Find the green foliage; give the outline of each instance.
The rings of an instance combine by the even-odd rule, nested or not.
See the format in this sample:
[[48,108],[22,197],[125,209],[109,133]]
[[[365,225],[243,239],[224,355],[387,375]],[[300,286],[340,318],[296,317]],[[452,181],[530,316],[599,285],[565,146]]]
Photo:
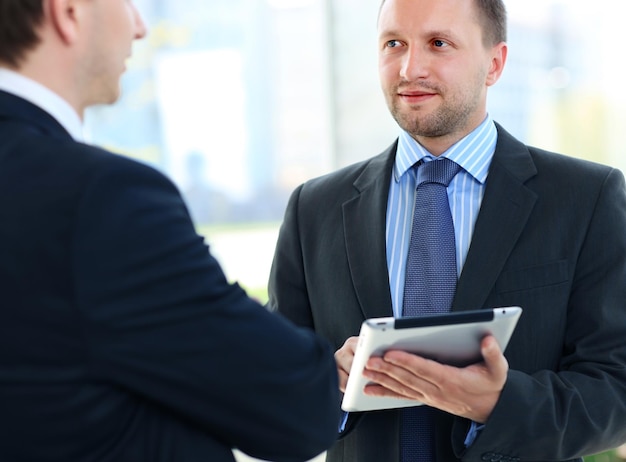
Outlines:
[[585,462],[624,462],[625,459],[618,456],[615,450],[611,450],[606,452],[586,457],[584,459]]

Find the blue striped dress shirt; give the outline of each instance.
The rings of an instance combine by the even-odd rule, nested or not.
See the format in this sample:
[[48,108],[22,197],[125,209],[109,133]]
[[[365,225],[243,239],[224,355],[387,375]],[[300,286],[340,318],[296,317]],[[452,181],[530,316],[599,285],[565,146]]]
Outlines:
[[[489,167],[494,153],[497,140],[497,131],[492,119],[488,115],[483,122],[472,132],[449,148],[439,157],[445,157],[459,164],[462,168],[449,185],[447,190],[455,231],[457,262],[457,272],[459,276],[468,252],[477,216],[482,200]],[[411,231],[416,185],[416,174],[412,166],[423,158],[425,162],[437,159],[403,130],[399,137],[397,153],[389,191],[386,220],[386,239],[387,261],[394,317],[401,317],[405,274],[405,268]]]
[[[458,163],[462,168],[449,185],[447,189],[455,231],[457,258],[457,274],[460,275],[469,247],[475,223],[482,200],[489,167],[494,153],[497,140],[497,131],[493,121],[488,115],[480,126],[440,155]],[[416,172],[411,167],[420,160],[431,161],[436,159],[407,133],[402,131],[399,137],[397,152],[388,199],[386,219],[386,239],[387,261],[394,316],[401,317],[405,274],[405,268],[412,223],[416,185]],[[464,444],[469,447],[483,426],[473,422]],[[349,413],[345,411],[338,430],[344,430]]]

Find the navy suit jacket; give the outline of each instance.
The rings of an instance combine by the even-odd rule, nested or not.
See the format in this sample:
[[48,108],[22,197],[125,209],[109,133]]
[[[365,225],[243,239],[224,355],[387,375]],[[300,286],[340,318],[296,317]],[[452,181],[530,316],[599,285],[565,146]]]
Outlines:
[[288,461],[307,460],[325,450],[336,438],[339,395],[332,347],[306,329],[300,329],[249,299],[238,285],[229,284],[194,227],[179,192],[169,180],[151,167],[75,141],[51,116],[34,105],[7,93],[0,91],[0,459],[4,461],[218,462],[233,460],[232,447],[258,458]]
[[[439,411],[437,418],[437,461],[523,460],[532,461],[576,459],[582,455],[596,453],[626,441],[626,196],[623,176],[618,170],[526,146],[498,126],[499,135],[472,241],[453,303],[453,311],[520,305],[524,311],[505,353],[511,368],[501,397],[484,429],[469,450],[463,444],[470,422]],[[270,277],[270,306],[300,325],[312,327],[339,348],[348,337],[358,335],[362,321],[370,317],[393,316],[386,260],[385,227],[386,206],[396,148],[395,144],[379,156],[305,183],[293,193],[286,211]],[[344,437],[329,451],[329,462],[398,462],[399,411],[383,411],[351,415]]]

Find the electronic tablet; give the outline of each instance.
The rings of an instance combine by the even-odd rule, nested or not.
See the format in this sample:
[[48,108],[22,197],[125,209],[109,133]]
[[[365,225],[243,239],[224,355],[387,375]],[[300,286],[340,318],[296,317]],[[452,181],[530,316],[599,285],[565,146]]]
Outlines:
[[366,396],[362,390],[370,382],[362,373],[367,360],[372,356],[382,356],[384,352],[393,349],[409,351],[439,362],[460,367],[481,361],[480,342],[488,334],[492,334],[504,352],[522,311],[521,307],[503,307],[493,309],[453,312],[440,315],[415,317],[397,318],[389,317],[368,319],[362,323],[358,344],[354,357],[341,406],[344,411],[363,411],[406,407],[420,405],[418,401],[398,398]]

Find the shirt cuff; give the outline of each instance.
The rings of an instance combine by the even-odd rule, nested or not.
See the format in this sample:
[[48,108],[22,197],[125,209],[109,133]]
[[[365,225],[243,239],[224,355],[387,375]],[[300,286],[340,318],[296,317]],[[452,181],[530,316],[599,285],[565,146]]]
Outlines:
[[339,428],[338,429],[339,433],[342,433],[345,429],[346,424],[348,419],[349,413],[350,412],[342,411],[342,416],[340,422]]
[[479,424],[472,421],[470,428],[464,442],[465,447],[468,448],[472,445],[481,432],[485,426],[484,424]]

